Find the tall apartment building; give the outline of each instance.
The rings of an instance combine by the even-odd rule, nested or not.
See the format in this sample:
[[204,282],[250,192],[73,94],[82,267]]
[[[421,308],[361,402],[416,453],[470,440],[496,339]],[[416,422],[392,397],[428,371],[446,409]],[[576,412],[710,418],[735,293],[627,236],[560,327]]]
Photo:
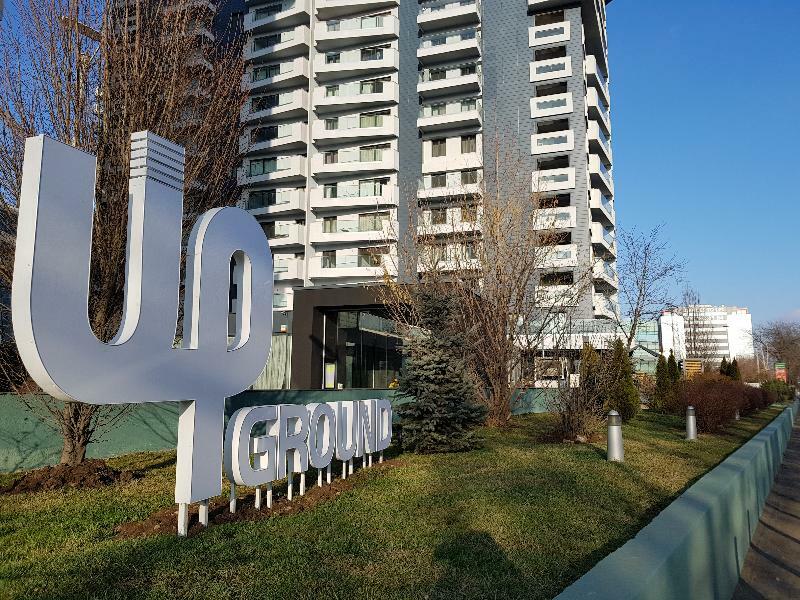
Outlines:
[[754,357],[754,347],[751,315],[747,308],[727,306],[693,305],[665,312],[660,319],[665,352],[669,351],[672,332],[677,329],[681,331],[686,358],[697,359],[710,363],[719,363],[724,358],[728,360]]
[[[384,264],[395,264],[395,237],[409,230],[409,198],[418,200],[423,218],[439,226],[476,227],[483,171],[494,169],[490,139],[517,146],[521,168],[531,172],[531,189],[543,191],[554,200],[550,210],[562,230],[558,269],[543,276],[542,283],[558,289],[572,280],[579,269],[593,265],[591,290],[577,300],[576,315],[584,320],[610,318],[617,307],[610,107],[604,0],[436,0],[413,3],[396,0],[247,0],[244,18],[246,72],[243,83],[251,95],[240,116],[246,127],[242,140],[241,204],[262,222],[274,254],[276,331],[291,328],[291,313],[299,309],[298,298],[322,298],[306,292],[333,288],[359,289],[384,277]],[[329,357],[353,342],[310,345],[295,339],[297,365],[313,364],[316,375],[292,385],[320,387],[324,362],[326,379],[346,386],[352,379],[328,372],[329,361],[352,364]],[[326,338],[336,322],[334,306],[328,306],[321,318],[308,316],[315,329],[302,337]],[[338,295],[350,313],[357,301]],[[393,363],[393,358],[382,354],[381,364]],[[372,314],[368,320],[371,334],[376,327]]]

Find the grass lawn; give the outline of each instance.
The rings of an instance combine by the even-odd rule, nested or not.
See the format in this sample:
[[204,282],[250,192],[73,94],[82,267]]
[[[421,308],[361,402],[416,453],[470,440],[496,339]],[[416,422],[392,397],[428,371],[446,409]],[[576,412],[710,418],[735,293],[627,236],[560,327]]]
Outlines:
[[173,534],[126,540],[113,539],[115,525],[142,518],[173,503],[174,453],[135,454],[111,459],[112,466],[146,470],[144,479],[99,490],[52,492],[0,497],[0,598],[342,598],[551,598],[633,535],[692,482],[752,436],[781,411],[775,407],[738,422],[717,436],[702,435],[696,443],[683,442],[683,420],[668,416],[643,414],[624,428],[626,464],[606,463],[604,443],[584,445],[547,444],[538,442],[551,416],[535,415],[517,418],[507,431],[484,431],[485,448],[460,455],[401,456],[396,468],[361,472],[356,487],[306,512],[255,521],[215,526],[195,537],[180,540]]

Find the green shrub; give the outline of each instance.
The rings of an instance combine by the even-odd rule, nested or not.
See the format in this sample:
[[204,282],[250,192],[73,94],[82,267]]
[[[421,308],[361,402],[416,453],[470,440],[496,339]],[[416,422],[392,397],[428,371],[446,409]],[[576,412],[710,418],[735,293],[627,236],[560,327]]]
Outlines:
[[773,402],[777,401],[782,402],[789,402],[793,401],[795,394],[795,388],[780,380],[769,380],[761,383],[761,389],[765,390],[768,394],[772,394]]
[[617,339],[614,343],[609,366],[609,370],[613,375],[613,380],[609,386],[606,398],[606,410],[616,410],[624,421],[631,419],[638,413],[640,406],[639,394],[633,379],[633,370],[628,352],[621,339]]

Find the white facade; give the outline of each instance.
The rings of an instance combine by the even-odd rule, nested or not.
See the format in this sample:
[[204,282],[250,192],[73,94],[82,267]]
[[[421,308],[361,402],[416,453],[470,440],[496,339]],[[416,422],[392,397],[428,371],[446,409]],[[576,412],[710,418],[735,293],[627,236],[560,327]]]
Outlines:
[[665,312],[659,317],[658,322],[661,353],[667,358],[672,351],[677,361],[682,361],[687,358],[686,347],[685,320],[683,316],[679,314],[671,312]]
[[661,332],[663,351],[668,352],[670,347],[680,347],[680,341],[674,332],[684,330],[685,358],[695,358],[719,363],[723,357],[729,360],[754,357],[754,348],[751,316],[747,308],[725,306],[701,305],[694,305],[665,312],[659,320]]
[[[580,279],[579,269],[593,266],[591,290],[573,303],[581,318],[612,319],[618,310],[615,226],[605,2],[595,0],[530,2],[515,15],[497,17],[499,11],[512,11],[495,0],[428,0],[410,6],[395,0],[247,0],[245,20],[247,70],[242,85],[251,95],[241,114],[247,128],[239,145],[245,159],[237,179],[242,189],[240,203],[261,221],[275,256],[276,279],[274,309],[291,312],[293,288],[378,282],[397,265],[397,241],[409,224],[407,201],[416,197],[423,225],[435,227],[435,240],[443,245],[442,260],[447,262],[448,233],[480,235],[480,192],[484,166],[485,107],[514,97],[513,120],[524,119],[525,131],[516,141],[530,162],[532,189],[552,196],[564,242],[541,285],[554,296],[565,279]],[[527,61],[524,75],[484,90],[485,64],[491,54],[494,76],[509,66],[505,45],[514,27],[524,34],[516,52]]]

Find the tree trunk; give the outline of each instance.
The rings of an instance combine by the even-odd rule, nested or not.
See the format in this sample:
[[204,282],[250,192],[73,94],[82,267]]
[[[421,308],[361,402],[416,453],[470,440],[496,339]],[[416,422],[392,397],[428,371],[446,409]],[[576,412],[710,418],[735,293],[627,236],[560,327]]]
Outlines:
[[80,403],[66,402],[60,420],[60,425],[63,442],[60,464],[74,466],[84,461],[86,457],[86,450],[91,439],[91,429],[92,417],[97,407]]

